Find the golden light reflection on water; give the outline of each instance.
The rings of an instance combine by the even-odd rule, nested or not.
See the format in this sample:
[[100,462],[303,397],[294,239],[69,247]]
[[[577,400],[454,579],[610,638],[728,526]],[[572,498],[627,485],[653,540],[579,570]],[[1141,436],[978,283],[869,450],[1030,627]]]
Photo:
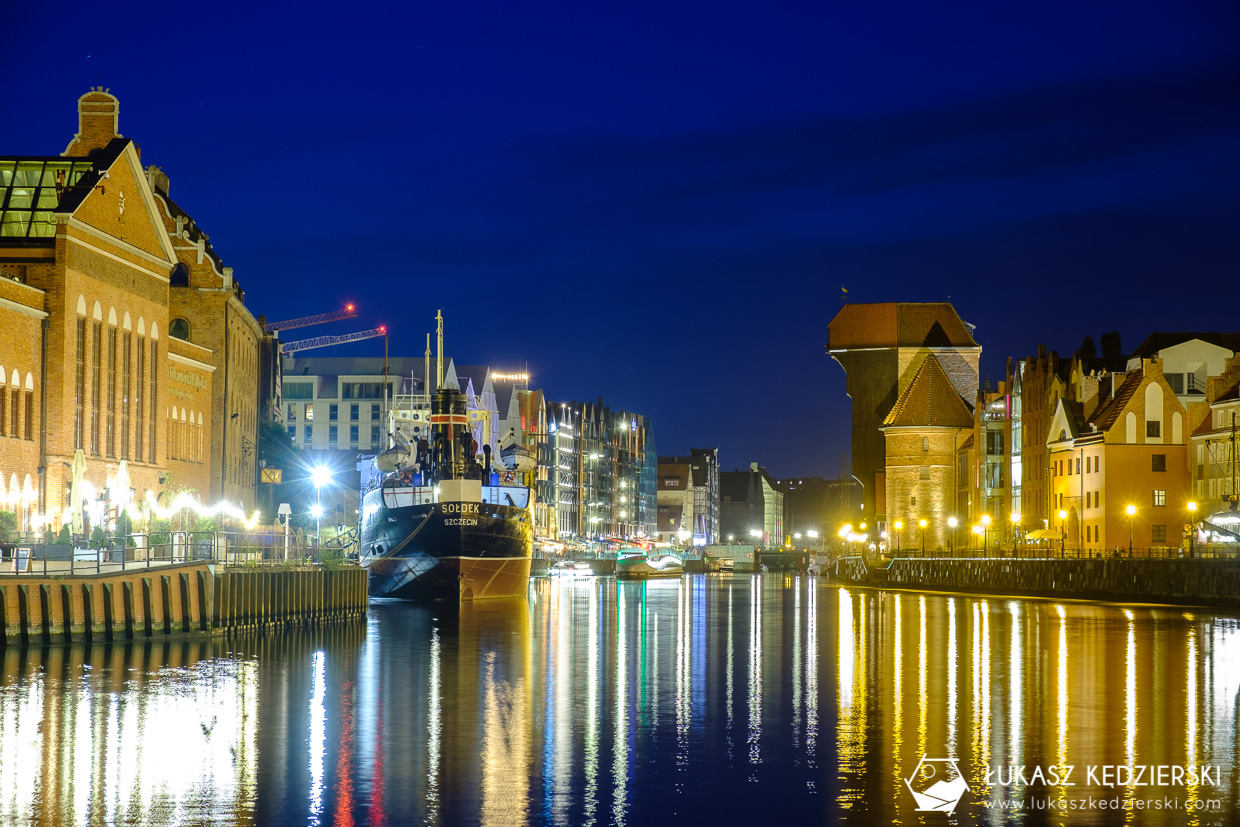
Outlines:
[[[1069,799],[1106,794],[1133,801],[1168,793],[1190,802],[1236,798],[1237,705],[1240,701],[1240,625],[1234,617],[1134,607],[839,589],[808,578],[754,575],[630,583],[595,578],[535,583],[532,600],[461,608],[374,605],[365,633],[224,645],[5,652],[0,680],[0,823],[134,823],[327,824],[643,825],[671,817],[735,824],[747,807],[805,816],[795,823],[1008,823],[1007,813],[992,808],[1018,796]],[[970,785],[953,818],[920,813],[904,784],[922,757],[956,757]],[[1107,790],[1086,781],[1086,766],[1139,763],[1220,767],[1222,781],[1151,791],[1129,781]],[[1235,822],[1185,812],[1028,816],[1023,823],[1203,825]],[[1013,766],[1076,766],[1073,784],[985,785],[985,773]]]

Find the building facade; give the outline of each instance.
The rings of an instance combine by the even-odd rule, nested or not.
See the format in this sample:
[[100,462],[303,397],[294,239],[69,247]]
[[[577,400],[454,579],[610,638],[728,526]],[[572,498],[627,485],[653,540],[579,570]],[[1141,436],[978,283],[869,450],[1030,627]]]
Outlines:
[[[175,300],[182,276],[189,270],[191,223],[181,212],[183,236],[174,229],[176,218],[141,163],[137,146],[119,133],[119,102],[103,88],[93,89],[78,100],[78,130],[61,156],[0,157],[0,327],[16,341],[4,350],[6,439],[0,440],[0,474],[16,484],[21,530],[36,532],[85,516],[86,526],[108,524],[121,500],[141,502],[181,488],[193,488],[205,502],[222,499],[254,505],[254,479],[243,471],[245,451],[253,452],[257,423],[248,413],[257,407],[256,385],[246,383],[244,346],[229,354],[219,342],[200,343],[171,321],[192,315],[200,332],[254,322],[214,259],[220,289],[237,298],[235,302],[211,301],[188,312]],[[82,491],[93,492],[92,502],[70,502],[71,468],[79,450],[85,465]],[[124,461],[131,491],[122,493],[114,484]],[[226,432],[219,418],[233,411],[239,420]],[[217,396],[232,397],[234,408],[220,409]],[[206,256],[205,235],[192,238]],[[234,484],[225,486],[231,462]]]

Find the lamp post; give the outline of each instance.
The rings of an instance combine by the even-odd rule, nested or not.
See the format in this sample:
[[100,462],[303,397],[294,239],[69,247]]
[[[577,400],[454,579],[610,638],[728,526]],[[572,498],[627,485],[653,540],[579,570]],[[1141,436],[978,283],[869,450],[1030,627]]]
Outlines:
[[1194,557],[1194,548],[1196,529],[1196,519],[1197,503],[1194,501],[1189,501],[1187,505],[1190,515],[1189,538],[1190,539],[1189,554],[1190,559]]
[[1010,521],[1012,524],[1013,546],[1013,557],[1015,558],[1017,551],[1017,535],[1019,531],[1021,520],[1021,516],[1019,512],[1014,511],[1009,514]]
[[894,523],[894,528],[896,532],[896,553],[899,554],[900,548],[900,536],[903,526],[902,521],[896,520]]
[[991,521],[990,516],[985,514],[981,516],[981,521],[983,529],[983,556],[988,555],[988,532]]
[[953,516],[948,518],[948,526],[950,527],[951,531],[949,538],[949,555],[954,557],[954,547],[955,531],[958,524],[957,518]]
[[288,561],[289,557],[290,526],[292,510],[289,503],[281,503],[278,508],[277,513],[283,523],[284,531],[284,559]]
[[316,502],[312,512],[316,518],[316,543],[321,542],[321,517],[322,513],[321,498],[321,488],[330,482],[332,477],[331,470],[325,466],[315,466],[312,472],[312,481],[316,490]]
[[1066,535],[1065,522],[1067,515],[1066,510],[1061,509],[1056,513],[1061,522],[1061,558],[1066,557],[1065,546],[1065,539]]
[[1130,504],[1126,506],[1125,511],[1129,518],[1130,537],[1129,540],[1129,558],[1133,557],[1133,523],[1135,514],[1137,510],[1135,505]]
[[919,524],[921,531],[921,555],[924,559],[925,548],[924,535],[927,524],[927,520],[923,518],[919,520]]

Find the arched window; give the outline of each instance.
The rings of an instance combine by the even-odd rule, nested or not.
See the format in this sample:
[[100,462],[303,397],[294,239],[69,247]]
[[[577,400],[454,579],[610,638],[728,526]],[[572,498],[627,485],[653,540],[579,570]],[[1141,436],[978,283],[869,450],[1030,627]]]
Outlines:
[[174,267],[169,275],[169,281],[170,287],[189,287],[189,274],[187,266],[183,262],[178,262]]
[[171,320],[169,327],[169,336],[186,341],[190,341],[190,326],[186,319],[177,317]]

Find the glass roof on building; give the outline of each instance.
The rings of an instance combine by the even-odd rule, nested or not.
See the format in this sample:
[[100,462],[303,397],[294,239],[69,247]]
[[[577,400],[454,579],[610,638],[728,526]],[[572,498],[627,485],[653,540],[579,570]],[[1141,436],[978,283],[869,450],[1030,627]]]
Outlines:
[[67,188],[77,185],[82,177],[92,169],[92,161],[51,158],[0,159],[0,238],[52,238],[55,234],[55,222],[53,214]]

